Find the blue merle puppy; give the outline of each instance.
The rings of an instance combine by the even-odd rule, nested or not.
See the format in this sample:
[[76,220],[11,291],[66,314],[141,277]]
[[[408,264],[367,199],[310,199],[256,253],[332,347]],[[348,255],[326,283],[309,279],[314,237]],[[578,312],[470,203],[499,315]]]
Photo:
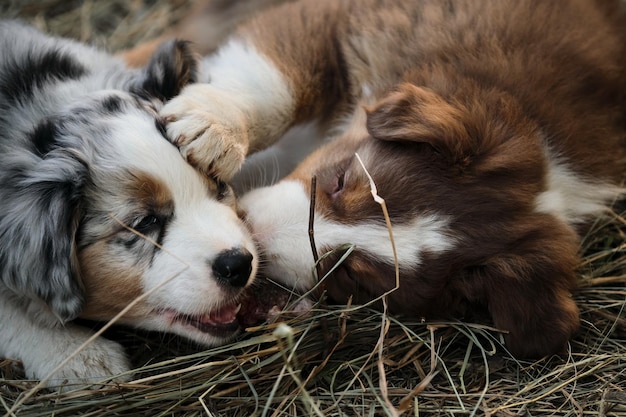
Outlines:
[[[220,180],[199,173],[184,160],[178,149],[167,140],[157,110],[197,76],[197,63],[186,42],[171,41],[159,47],[145,68],[132,69],[110,54],[69,40],[50,37],[13,20],[0,23],[0,257],[0,357],[22,359],[28,377],[49,378],[49,373],[90,337],[92,332],[71,322],[74,318],[109,320],[131,305],[119,322],[142,328],[175,333],[207,346],[225,342],[237,333],[241,293],[254,279],[258,262],[252,238],[236,213],[233,191]],[[90,382],[129,371],[128,359],[119,344],[99,337],[51,377],[51,383]]]

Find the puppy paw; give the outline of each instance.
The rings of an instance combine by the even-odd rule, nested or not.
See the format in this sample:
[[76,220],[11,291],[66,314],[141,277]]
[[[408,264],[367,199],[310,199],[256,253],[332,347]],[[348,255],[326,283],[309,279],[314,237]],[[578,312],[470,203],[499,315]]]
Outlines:
[[56,390],[66,391],[77,388],[97,388],[101,386],[100,382],[123,382],[130,379],[130,364],[122,346],[115,342],[102,338],[98,338],[73,357],[60,369],[51,375],[54,370],[77,348],[79,344],[68,343],[66,349],[60,350],[43,347],[38,361],[25,361],[25,372],[28,377],[39,380],[50,377],[45,383],[45,387]]
[[249,145],[247,120],[244,113],[232,95],[220,90],[209,84],[195,84],[186,87],[179,95],[166,104],[160,113],[166,124],[166,133],[170,140],[179,148],[181,153],[191,165],[205,174],[228,182],[240,169],[247,154]]

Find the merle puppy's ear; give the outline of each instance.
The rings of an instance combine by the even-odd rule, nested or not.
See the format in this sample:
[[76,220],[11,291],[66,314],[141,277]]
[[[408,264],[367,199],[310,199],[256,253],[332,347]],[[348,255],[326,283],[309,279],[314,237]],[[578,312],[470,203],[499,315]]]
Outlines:
[[56,146],[58,128],[52,120],[41,123],[31,135],[32,149],[15,151],[3,159],[5,163],[0,173],[0,252],[0,275],[3,284],[19,296],[40,300],[47,305],[54,315],[64,322],[78,317],[84,303],[84,295],[78,270],[75,237],[79,221],[82,189],[88,178],[88,168],[77,152]]
[[163,43],[159,46],[152,56],[148,64],[141,72],[141,76],[135,81],[131,87],[131,92],[135,93],[146,98],[155,98],[164,102],[179,94],[183,87],[196,81],[198,63],[198,59],[192,51],[189,42],[180,40],[174,40]]
[[370,108],[366,108],[367,118],[366,124],[369,134],[376,139],[392,141],[407,141],[427,143],[452,162],[456,162],[468,155],[472,150],[471,140],[465,126],[466,110],[459,103],[451,104],[435,92],[427,88],[418,86],[408,83],[402,83],[394,91]]

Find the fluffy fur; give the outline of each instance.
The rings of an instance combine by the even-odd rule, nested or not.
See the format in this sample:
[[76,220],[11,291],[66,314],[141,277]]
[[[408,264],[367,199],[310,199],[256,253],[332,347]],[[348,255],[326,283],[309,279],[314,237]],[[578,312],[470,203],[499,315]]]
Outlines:
[[[304,291],[315,284],[308,234],[310,181],[316,175],[315,236],[320,256],[348,242],[355,250],[324,282],[332,300],[372,301],[395,286],[393,256],[380,207],[372,200],[366,174],[353,155],[359,153],[390,210],[400,269],[400,287],[388,295],[390,311],[424,318],[471,317],[478,311],[489,311],[495,325],[506,332],[506,347],[518,357],[535,357],[562,351],[579,324],[578,308],[572,299],[580,238],[585,226],[620,195],[624,169],[625,124],[624,99],[625,88],[623,24],[618,23],[620,3],[585,0],[460,0],[452,1],[430,0],[302,0],[274,9],[243,26],[219,52],[205,61],[209,83],[189,86],[163,109],[169,135],[186,148],[187,159],[204,172],[224,172],[227,178],[239,167],[244,154],[272,143],[293,125],[315,121],[336,139],[310,156],[283,181],[244,196],[241,204],[266,260],[264,273]],[[324,275],[343,254],[336,250],[320,264]],[[223,154],[211,147],[212,157],[204,150],[214,143],[222,144]]]
[[[0,245],[0,356],[22,359],[28,377],[43,378],[92,334],[70,322],[77,317],[108,321],[138,297],[143,297],[119,321],[137,327],[177,333],[207,346],[226,341],[237,332],[237,297],[254,278],[258,259],[251,237],[236,214],[234,194],[223,182],[200,174],[183,160],[177,148],[164,137],[164,127],[156,110],[196,76],[196,61],[183,41],[162,44],[144,69],[130,70],[120,61],[102,52],[68,40],[52,38],[14,21],[0,22]],[[129,371],[129,365],[121,345],[98,338],[53,376],[52,382],[84,382]]]

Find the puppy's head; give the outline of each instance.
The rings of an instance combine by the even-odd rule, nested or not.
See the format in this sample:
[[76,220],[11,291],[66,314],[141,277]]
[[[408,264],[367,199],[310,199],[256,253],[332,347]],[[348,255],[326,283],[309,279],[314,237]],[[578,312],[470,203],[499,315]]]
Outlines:
[[[394,253],[380,205],[371,196],[369,179],[354,154],[358,152],[388,208],[400,273],[399,288],[387,296],[391,311],[426,317],[462,315],[479,305],[490,310],[497,324],[510,331],[510,348],[522,355],[544,354],[561,348],[577,324],[577,310],[569,296],[576,259],[577,235],[556,217],[535,210],[535,200],[544,188],[545,162],[537,129],[506,95],[474,89],[458,95],[466,101],[445,98],[430,89],[404,83],[356,119],[343,136],[310,156],[289,177],[272,187],[251,192],[240,202],[267,261],[267,274],[305,291],[312,286],[314,265],[308,235],[311,176],[317,177],[314,230],[322,274],[330,273],[325,284],[331,298],[344,302],[351,297],[359,303],[373,300],[396,287]],[[339,263],[349,249],[350,255]]]
[[7,181],[2,185],[6,201],[1,202],[0,232],[2,280],[14,293],[38,301],[63,321],[79,317],[102,320],[110,319],[138,297],[142,297],[121,320],[144,328],[175,332],[207,344],[221,341],[236,331],[237,296],[253,278],[257,263],[254,245],[236,214],[234,197],[229,187],[219,181],[202,176],[186,163],[176,148],[164,137],[155,106],[176,94],[194,75],[194,64],[184,43],[170,43],[158,51],[149,65],[128,83],[128,91],[114,90],[97,91],[83,96],[37,126],[29,136],[29,149],[16,148],[2,168]]

